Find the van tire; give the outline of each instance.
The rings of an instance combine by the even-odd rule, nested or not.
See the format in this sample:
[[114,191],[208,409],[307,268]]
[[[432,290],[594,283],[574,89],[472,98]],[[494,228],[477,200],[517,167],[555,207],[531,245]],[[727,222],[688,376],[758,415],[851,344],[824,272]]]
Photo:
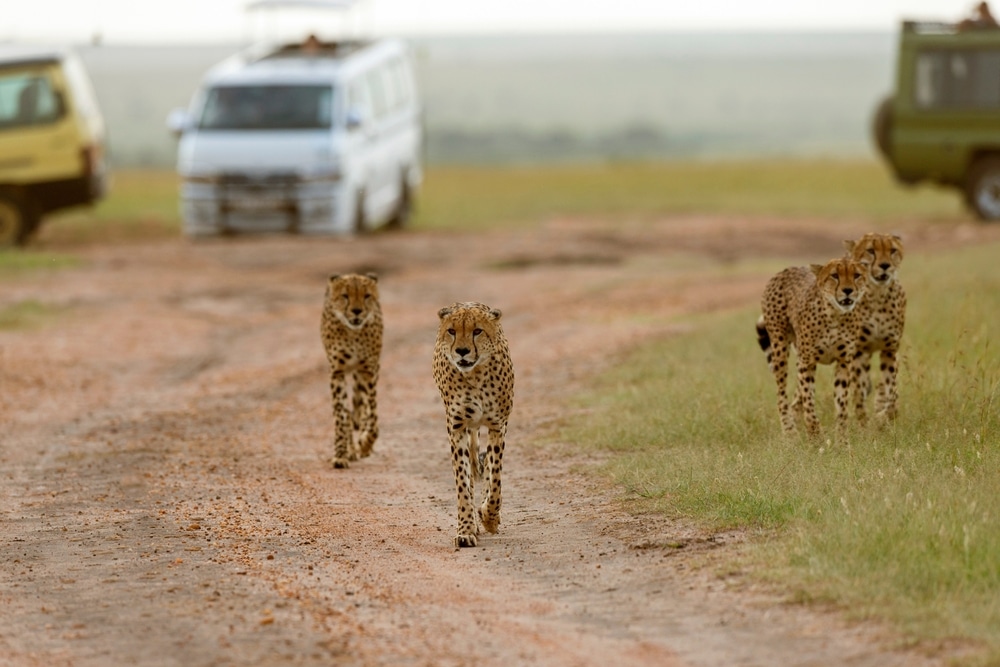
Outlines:
[[0,191],[0,248],[6,248],[24,245],[38,224],[36,217],[28,203],[18,196],[16,192],[8,191]]
[[872,126],[873,132],[873,136],[875,143],[883,157],[891,162],[892,157],[891,152],[892,147],[891,142],[891,138],[893,122],[893,99],[891,96],[883,99],[876,108]]
[[401,184],[400,197],[395,211],[387,223],[387,228],[393,230],[399,230],[405,228],[408,224],[411,218],[413,209],[412,192],[408,182],[404,177]]
[[1000,157],[992,156],[977,160],[969,171],[965,187],[966,200],[972,210],[982,221],[1000,221]]

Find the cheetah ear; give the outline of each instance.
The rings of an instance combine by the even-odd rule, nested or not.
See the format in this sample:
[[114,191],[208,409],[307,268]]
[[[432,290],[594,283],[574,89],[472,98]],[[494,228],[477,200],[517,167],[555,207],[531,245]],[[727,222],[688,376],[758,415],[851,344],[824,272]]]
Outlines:
[[494,308],[489,311],[490,320],[499,321],[502,315],[502,311],[500,309]]
[[843,246],[848,254],[853,254],[854,248],[857,243],[853,240],[843,240]]
[[373,272],[369,272],[365,274],[367,278],[371,279],[374,283],[378,281],[378,275]]
[[810,269],[814,275],[818,277],[821,272],[824,268],[824,265],[820,264],[811,264]]
[[453,307],[444,307],[439,310],[438,313],[439,318],[442,319],[453,312]]
[[333,273],[335,274],[330,274],[328,277],[328,281],[332,281],[338,279],[340,276],[340,274]]

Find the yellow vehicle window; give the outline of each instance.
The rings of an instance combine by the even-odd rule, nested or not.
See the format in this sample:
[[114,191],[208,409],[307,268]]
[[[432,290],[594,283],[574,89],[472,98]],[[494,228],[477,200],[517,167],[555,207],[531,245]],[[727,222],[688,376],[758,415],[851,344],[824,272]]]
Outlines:
[[37,73],[20,71],[8,73],[0,72],[0,131],[52,123],[58,120],[64,113],[58,96],[47,78]]

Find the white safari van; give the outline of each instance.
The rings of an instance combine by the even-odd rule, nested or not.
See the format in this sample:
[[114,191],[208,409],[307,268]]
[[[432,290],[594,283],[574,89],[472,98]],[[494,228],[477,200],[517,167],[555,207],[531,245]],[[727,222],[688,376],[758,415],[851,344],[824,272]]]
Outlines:
[[36,230],[45,214],[65,208],[93,203],[105,194],[107,175],[104,121],[89,79],[79,58],[67,49],[16,45],[0,45],[0,248],[25,243]]
[[238,232],[281,231],[309,234],[362,232],[383,225],[402,226],[407,222],[421,178],[421,110],[408,45],[394,39],[322,42],[311,36],[302,42],[239,54],[215,66],[205,76],[188,109],[172,112],[167,125],[179,136],[178,159],[184,232],[191,236]]

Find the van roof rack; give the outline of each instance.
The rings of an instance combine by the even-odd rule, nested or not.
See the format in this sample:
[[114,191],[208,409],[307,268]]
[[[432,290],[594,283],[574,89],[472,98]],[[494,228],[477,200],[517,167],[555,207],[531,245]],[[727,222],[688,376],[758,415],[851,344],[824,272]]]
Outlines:
[[958,32],[958,28],[957,24],[952,22],[938,21],[905,20],[903,23],[903,32],[923,34],[950,34]]
[[282,44],[259,56],[258,60],[311,57],[326,58],[341,58],[345,57],[369,44],[368,40],[354,39],[344,39],[332,41],[322,41],[311,37],[301,41]]

